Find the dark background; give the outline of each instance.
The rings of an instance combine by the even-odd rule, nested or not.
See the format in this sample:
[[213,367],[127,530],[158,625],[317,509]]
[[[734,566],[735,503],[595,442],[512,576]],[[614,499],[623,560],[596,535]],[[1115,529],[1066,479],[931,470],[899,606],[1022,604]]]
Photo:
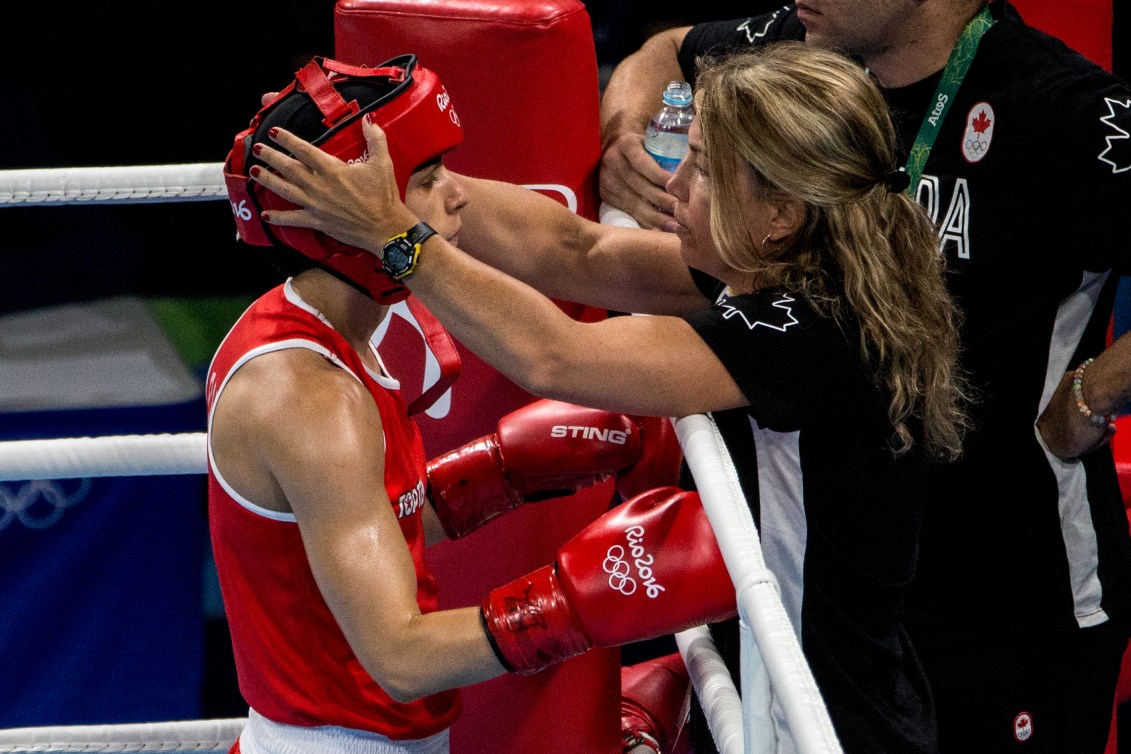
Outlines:
[[[24,23],[8,22],[0,33],[0,44],[8,54],[0,74],[4,103],[0,127],[0,169],[222,162],[237,133],[258,110],[260,92],[286,85],[311,54],[333,55],[333,2],[329,0],[281,0],[270,3],[245,0],[204,0],[178,5],[152,0],[113,0],[108,2],[23,4]],[[184,297],[257,293],[274,282],[259,258],[236,245],[227,206],[220,201],[104,206],[0,207],[0,263],[5,273],[0,280],[0,313],[60,303],[126,294]],[[593,20],[598,59],[604,73],[653,33],[671,26],[752,14],[779,6],[779,0],[727,0],[695,3],[636,0],[591,0],[585,4]],[[1121,41],[1128,39],[1128,11],[1115,6],[1115,70],[1118,75],[1129,65]]]
[[[329,0],[288,0],[270,3],[245,0],[199,0],[184,5],[145,0],[113,0],[108,2],[23,4],[24,23],[8,22],[0,33],[0,46],[8,53],[0,74],[4,103],[0,127],[0,169],[214,163],[223,161],[234,137],[258,110],[260,92],[283,87],[312,54],[333,56],[333,3]],[[236,244],[228,207],[221,200],[133,205],[0,207],[0,313],[115,295],[177,297],[222,296],[260,293],[275,281],[258,257]],[[770,1],[698,3],[694,14],[677,3],[605,1],[586,4],[594,23],[599,62],[606,68],[639,46],[647,35],[670,25],[745,15],[755,6],[776,7]]]

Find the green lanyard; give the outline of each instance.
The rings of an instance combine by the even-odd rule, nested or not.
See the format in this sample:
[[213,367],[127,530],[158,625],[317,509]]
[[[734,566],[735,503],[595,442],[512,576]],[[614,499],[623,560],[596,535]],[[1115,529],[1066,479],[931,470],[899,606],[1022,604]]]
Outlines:
[[905,169],[911,179],[905,192],[913,198],[933,145],[938,133],[962,82],[968,71],[982,37],[995,21],[988,7],[984,7],[967,25],[952,51],[938,83],[933,102],[925,116],[915,141],[910,151]]

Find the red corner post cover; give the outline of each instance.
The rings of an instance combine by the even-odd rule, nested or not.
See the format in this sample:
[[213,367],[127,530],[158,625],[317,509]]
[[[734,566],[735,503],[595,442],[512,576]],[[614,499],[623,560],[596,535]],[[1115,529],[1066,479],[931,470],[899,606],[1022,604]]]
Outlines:
[[[335,59],[354,64],[376,65],[394,56],[411,52],[419,56],[420,64],[436,71],[449,92],[464,129],[464,143],[444,161],[457,172],[530,186],[593,220],[597,215],[596,173],[599,162],[599,87],[591,21],[580,0],[338,0],[335,6]],[[464,689],[464,713],[452,729],[451,751],[456,754],[496,751],[540,752],[544,754],[619,753],[620,658],[616,649],[597,649],[531,677],[509,675]],[[552,561],[558,548],[606,509],[614,493],[609,481],[565,499],[524,506],[463,539],[433,547],[428,556],[440,583],[443,608],[477,604],[490,590]],[[430,458],[494,430],[498,418],[534,399],[457,343],[463,369],[448,398],[417,417]],[[399,308],[383,334],[380,350],[391,372],[401,381],[407,401],[430,385],[429,362],[418,331]],[[604,311],[558,303],[574,319],[604,319]]]
[[1014,5],[1028,24],[1060,39],[1074,49],[1110,72],[1112,68],[1113,28],[1113,0],[1014,0]]

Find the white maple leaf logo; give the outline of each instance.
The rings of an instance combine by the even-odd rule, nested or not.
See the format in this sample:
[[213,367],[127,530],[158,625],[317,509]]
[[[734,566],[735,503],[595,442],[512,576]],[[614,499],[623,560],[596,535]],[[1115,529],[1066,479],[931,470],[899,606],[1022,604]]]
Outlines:
[[783,10],[779,10],[774,12],[760,30],[755,29],[750,25],[754,18],[749,18],[737,27],[736,31],[740,31],[745,32],[747,43],[753,43],[765,36],[769,28],[778,17]]
[[1115,122],[1118,116],[1125,115],[1127,110],[1131,107],[1131,99],[1122,102],[1109,98],[1105,98],[1109,111],[1108,115],[1099,120],[1109,126],[1114,133],[1105,137],[1106,147],[1098,156],[1099,160],[1111,166],[1113,173],[1121,173],[1131,169],[1131,134]]
[[785,332],[787,328],[799,322],[792,314],[792,308],[788,305],[796,300],[786,294],[782,294],[781,298],[771,305],[780,312],[781,316],[775,320],[767,321],[761,318],[751,321],[746,314],[735,307],[725,303],[720,303],[724,311],[723,318],[729,320],[736,316],[742,319],[748,329],[753,330],[759,326],[766,327],[781,332]]

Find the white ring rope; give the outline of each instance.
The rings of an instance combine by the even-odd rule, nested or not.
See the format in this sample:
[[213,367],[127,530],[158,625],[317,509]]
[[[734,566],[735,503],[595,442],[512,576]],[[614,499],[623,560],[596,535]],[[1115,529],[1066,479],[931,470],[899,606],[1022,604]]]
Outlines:
[[[785,728],[799,751],[808,754],[839,754],[842,749],[798,639],[779,596],[776,580],[764,563],[759,537],[732,461],[714,421],[708,415],[698,414],[680,418],[674,426],[726,565],[736,589],[743,633],[752,632],[753,642],[743,644],[742,694],[744,701],[746,752],[778,750],[766,730],[772,730],[771,705],[776,702],[784,710]],[[728,730],[711,729],[717,743],[731,740],[735,734],[728,727],[740,724],[727,714],[720,717]],[[732,684],[729,676],[714,678],[710,682]],[[692,678],[698,694],[705,679]]]
[[194,164],[145,166],[6,170],[0,172],[0,206],[82,203],[115,204],[197,201],[227,199],[222,163],[200,163]]
[[166,475],[207,473],[206,441],[204,433],[182,433],[178,434],[129,435],[57,439],[0,441],[0,481],[85,478],[92,477]]
[[0,753],[11,754],[37,752],[68,753],[93,752],[164,752],[187,751],[226,754],[246,722],[246,717],[195,721],[106,725],[53,726],[18,728],[0,730]]
[[[706,625],[675,634],[675,639],[718,750],[722,754],[745,754],[742,701]],[[771,742],[774,736],[766,736]]]

